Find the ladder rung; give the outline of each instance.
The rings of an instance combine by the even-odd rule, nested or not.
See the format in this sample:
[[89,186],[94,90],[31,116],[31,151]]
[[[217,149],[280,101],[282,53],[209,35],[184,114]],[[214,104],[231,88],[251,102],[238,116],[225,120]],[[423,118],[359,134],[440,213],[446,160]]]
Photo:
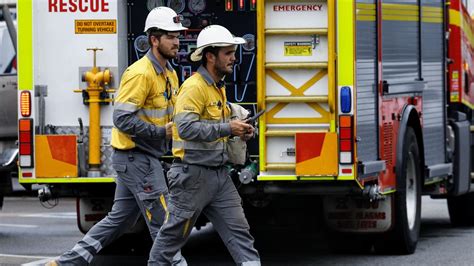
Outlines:
[[266,165],[266,169],[269,170],[294,170],[295,168],[295,164],[293,163],[267,163]]
[[471,172],[470,177],[471,175],[471,179],[474,179],[474,172]]
[[267,62],[264,66],[268,69],[323,69],[328,67],[328,63],[326,62]]
[[274,28],[270,29],[265,29],[265,33],[268,35],[327,35],[328,33],[328,29],[326,28]]
[[297,129],[299,130],[291,129],[280,129],[276,130],[268,129],[267,130],[264,134],[268,137],[290,137],[295,136],[296,133],[321,133],[328,132],[328,130],[320,129]]
[[266,99],[267,102],[275,102],[296,103],[306,103],[310,102],[327,103],[328,101],[328,97],[326,96],[267,96]]

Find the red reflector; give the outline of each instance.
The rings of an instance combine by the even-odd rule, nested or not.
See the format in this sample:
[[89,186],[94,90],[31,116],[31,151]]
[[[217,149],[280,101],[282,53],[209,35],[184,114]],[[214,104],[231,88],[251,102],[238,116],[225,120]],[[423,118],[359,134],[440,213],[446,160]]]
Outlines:
[[31,177],[34,175],[30,172],[25,172],[21,174],[23,175],[21,176],[26,177]]
[[351,127],[352,125],[352,117],[350,116],[341,116],[339,117],[340,127]]
[[30,131],[31,129],[31,120],[29,119],[23,119],[19,120],[19,130],[22,131]]
[[30,132],[20,132],[19,136],[19,141],[23,143],[26,142],[31,142],[31,136]]
[[20,155],[31,155],[31,144],[29,143],[20,143]]
[[342,173],[345,174],[351,174],[352,173],[352,169],[342,169]]
[[31,95],[29,91],[22,91],[20,97],[20,107],[21,115],[24,117],[29,117],[31,114]]
[[340,139],[351,139],[352,135],[351,137],[351,129],[349,128],[340,128]]
[[343,151],[352,151],[352,145],[351,140],[340,140],[340,150]]

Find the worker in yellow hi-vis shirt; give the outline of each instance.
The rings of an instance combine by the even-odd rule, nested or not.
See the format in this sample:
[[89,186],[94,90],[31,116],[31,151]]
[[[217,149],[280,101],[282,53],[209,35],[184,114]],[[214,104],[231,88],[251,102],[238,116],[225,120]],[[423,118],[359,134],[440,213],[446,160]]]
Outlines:
[[[168,61],[176,57],[179,47],[179,36],[181,31],[186,29],[181,24],[182,16],[177,15],[175,11],[166,7],[159,7],[152,10],[147,17],[145,24],[145,30],[151,47],[146,55],[126,69],[122,77],[118,94],[116,98],[113,116],[114,125],[111,143],[114,149],[113,166],[117,173],[115,197],[112,209],[105,218],[95,225],[91,229],[72,249],[46,265],[88,265],[96,254],[104,247],[123,234],[143,215],[149,229],[152,238],[154,240],[165,218],[167,207],[166,201],[168,192],[163,170],[159,158],[168,151],[168,144],[172,134],[172,127],[171,118],[173,110],[173,94],[178,90],[178,76]],[[173,265],[187,265],[179,250],[172,255]],[[157,252],[155,247],[149,253],[154,256]]]
[[243,211],[240,197],[224,165],[228,159],[226,143],[230,135],[239,136],[245,140],[253,135],[254,127],[240,120],[230,120],[230,111],[228,107],[223,79],[225,75],[232,73],[235,60],[236,46],[245,42],[242,38],[235,38],[224,26],[212,25],[203,29],[197,38],[197,48],[190,56],[191,61],[201,61],[202,64],[196,73],[185,81],[179,91],[175,105],[173,137],[173,154],[175,158],[168,175],[170,193],[167,218],[152,247],[159,253],[150,254],[149,265],[170,265],[176,252],[184,245],[198,217],[202,212],[212,222],[236,263],[240,265],[260,265],[260,257],[254,246],[254,240],[249,231],[249,226]]

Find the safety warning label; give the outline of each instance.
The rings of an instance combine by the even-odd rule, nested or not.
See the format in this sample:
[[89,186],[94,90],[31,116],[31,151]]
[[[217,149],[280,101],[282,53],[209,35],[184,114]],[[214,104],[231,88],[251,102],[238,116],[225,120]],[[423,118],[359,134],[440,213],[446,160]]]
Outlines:
[[116,20],[75,20],[75,33],[78,34],[115,34],[117,29],[116,24]]
[[312,56],[312,42],[308,41],[309,42],[284,42],[284,55],[287,56]]
[[343,232],[384,232],[390,229],[392,224],[392,207],[393,195],[386,195],[385,200],[371,201],[367,199],[333,196],[327,196],[323,198],[325,220],[329,227],[335,230]]

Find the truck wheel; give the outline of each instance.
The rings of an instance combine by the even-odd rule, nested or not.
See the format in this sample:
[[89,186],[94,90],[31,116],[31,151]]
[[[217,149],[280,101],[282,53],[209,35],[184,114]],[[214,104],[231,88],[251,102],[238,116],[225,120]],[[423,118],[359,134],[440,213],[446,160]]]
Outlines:
[[474,226],[474,193],[470,193],[459,196],[448,198],[447,202],[448,204],[448,209],[450,217],[451,224],[454,226]]
[[0,172],[0,210],[3,208],[4,198],[5,195],[10,195],[12,192],[12,185],[11,176],[10,172]]
[[8,171],[4,171],[0,172],[0,194],[7,195],[11,194],[13,192],[12,183],[12,176],[10,172]]
[[410,127],[408,127],[404,137],[401,173],[397,173],[397,189],[395,194],[394,217],[394,228],[375,245],[375,250],[380,253],[399,254],[412,254],[416,250],[417,242],[419,238],[421,215],[421,172],[419,150],[416,136],[414,130]]

